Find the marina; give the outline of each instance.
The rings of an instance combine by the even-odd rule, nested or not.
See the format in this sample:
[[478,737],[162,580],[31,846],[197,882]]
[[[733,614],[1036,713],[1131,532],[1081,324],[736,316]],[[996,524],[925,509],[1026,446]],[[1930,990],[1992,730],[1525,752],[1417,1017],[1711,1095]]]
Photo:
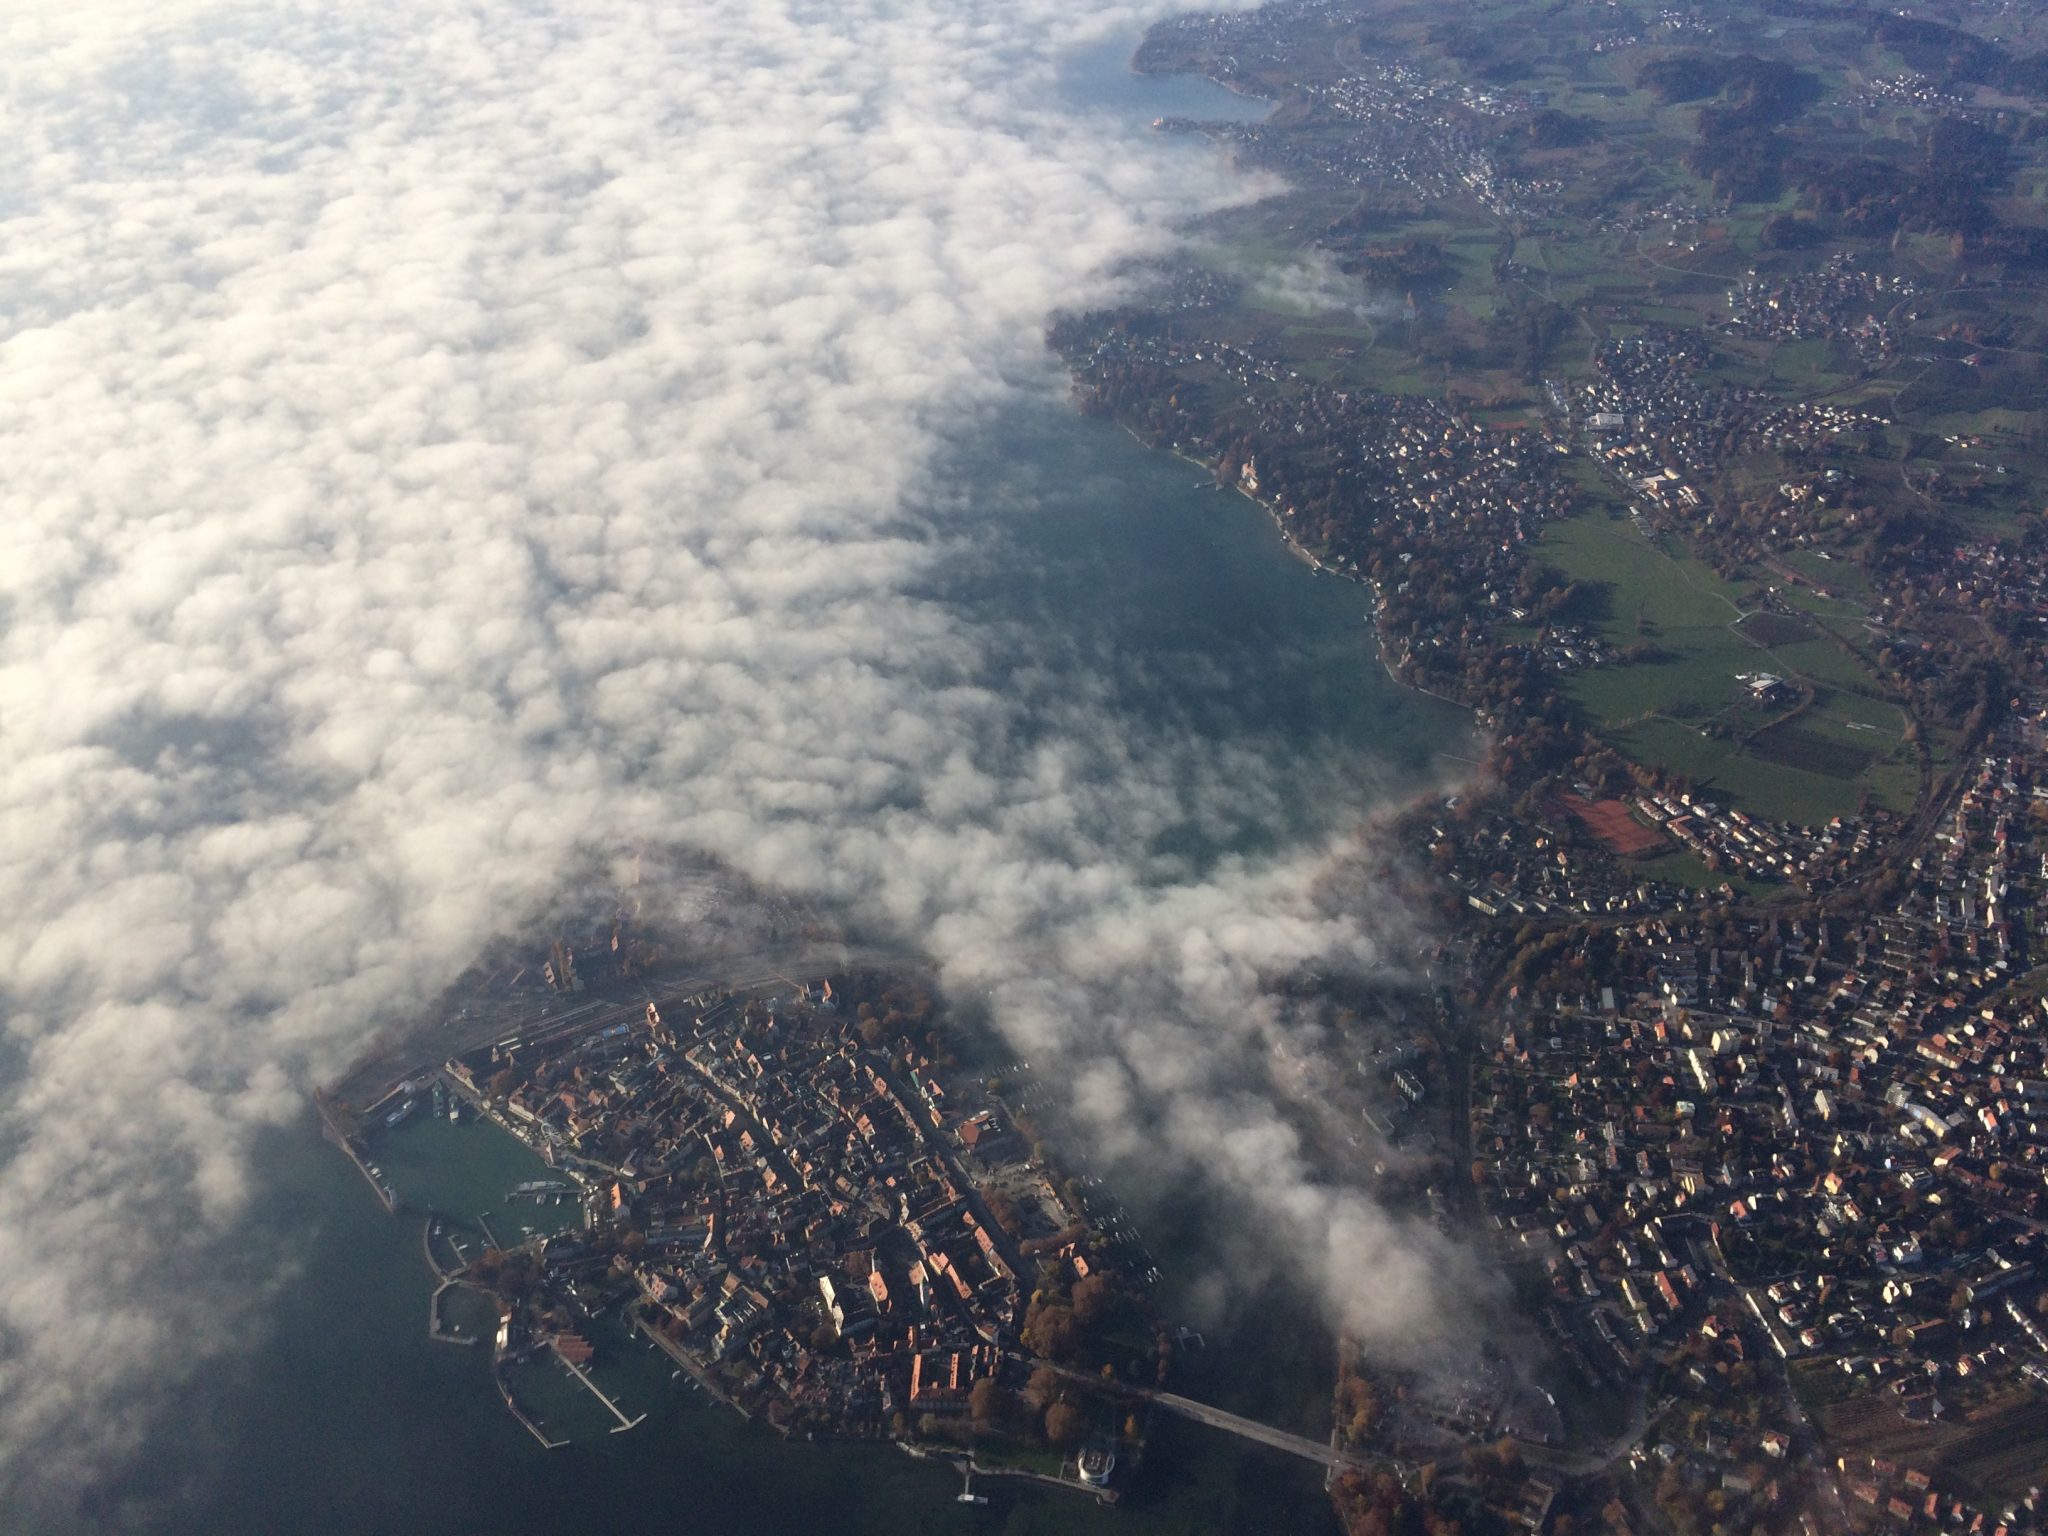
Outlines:
[[601,1389],[587,1372],[564,1352],[557,1340],[552,1345],[557,1357],[569,1373],[587,1389],[618,1421],[612,1432],[617,1433],[634,1428],[646,1419],[645,1413],[630,1419],[614,1400]]

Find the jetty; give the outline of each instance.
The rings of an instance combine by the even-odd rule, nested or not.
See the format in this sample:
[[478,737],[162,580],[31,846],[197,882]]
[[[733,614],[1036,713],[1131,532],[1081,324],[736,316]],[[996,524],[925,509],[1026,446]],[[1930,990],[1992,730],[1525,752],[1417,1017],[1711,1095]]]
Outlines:
[[1033,1484],[1088,1496],[1102,1506],[1114,1506],[1120,1502],[1119,1490],[1087,1483],[1076,1477],[1057,1476],[1020,1467],[988,1466],[978,1461],[973,1454],[925,1446],[902,1440],[891,1442],[915,1460],[944,1462],[963,1474],[963,1489],[954,1502],[986,1505],[986,1497],[973,1493],[973,1479],[979,1477],[985,1481],[1002,1480]]
[[562,1350],[559,1339],[550,1339],[550,1346],[557,1358],[611,1413],[619,1421],[610,1433],[620,1433],[635,1427],[645,1419],[645,1413],[629,1420],[613,1399],[608,1396],[583,1369]]
[[493,1379],[508,1410],[513,1416],[540,1444],[544,1449],[551,1450],[567,1445],[569,1441],[551,1439],[528,1414],[504,1380],[498,1364],[493,1361]]
[[433,1341],[465,1346],[473,1345],[478,1341],[476,1335],[464,1335],[445,1325],[441,1313],[443,1298],[447,1292],[463,1284],[460,1280],[450,1277],[442,1280],[430,1296],[428,1337]]
[[321,1120],[324,1137],[342,1150],[368,1185],[387,1214],[396,1214],[398,1202],[394,1192],[372,1171],[366,1147],[341,1120],[333,1102],[323,1095],[316,1096],[316,1103]]
[[689,1352],[677,1345],[643,1317],[635,1317],[633,1327],[665,1353],[709,1396],[720,1405],[738,1412],[743,1419],[751,1420],[753,1415],[747,1408],[730,1397],[708,1374]]

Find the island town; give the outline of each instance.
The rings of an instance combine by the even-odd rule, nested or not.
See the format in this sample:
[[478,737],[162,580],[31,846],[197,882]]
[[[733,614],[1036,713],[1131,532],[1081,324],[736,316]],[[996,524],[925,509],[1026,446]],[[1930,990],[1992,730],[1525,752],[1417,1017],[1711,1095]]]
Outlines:
[[[511,1367],[545,1355],[585,1384],[624,1429],[636,1426],[594,1380],[592,1320],[607,1319],[668,1354],[698,1390],[784,1436],[890,1438],[964,1463],[971,1448],[981,1473],[1067,1485],[1113,1502],[1115,1468],[1142,1453],[1143,1430],[1129,1403],[1089,1378],[1099,1366],[1152,1383],[1162,1350],[1143,1307],[1144,1251],[1091,1222],[1081,1185],[1061,1177],[995,1088],[944,1063],[945,1027],[923,987],[862,975],[597,1007],[410,1075],[356,1112],[323,1098],[326,1123],[390,1210],[409,1204],[379,1160],[415,1117],[471,1118],[525,1144],[550,1171],[509,1192],[561,1214],[556,1230],[510,1234],[427,1205],[426,1250],[439,1278],[429,1335],[444,1342],[471,1342],[442,1321],[442,1296],[454,1286],[488,1297],[496,1312],[492,1373],[509,1410],[546,1447],[564,1443],[521,1397]],[[574,947],[556,942],[537,979],[569,999],[585,989]]]

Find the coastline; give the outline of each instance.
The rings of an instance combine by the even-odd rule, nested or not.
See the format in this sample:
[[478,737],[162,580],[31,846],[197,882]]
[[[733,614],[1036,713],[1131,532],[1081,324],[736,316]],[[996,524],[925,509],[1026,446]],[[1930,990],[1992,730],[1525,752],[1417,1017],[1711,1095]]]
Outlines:
[[[444,1263],[434,1244],[439,1234],[441,1197],[436,1194],[423,1205],[417,1191],[401,1195],[401,1185],[379,1183],[376,1158],[403,1172],[407,1159],[395,1161],[378,1136],[407,1122],[412,1106],[431,1090],[437,1111],[444,1092],[452,1103],[467,1108],[469,1122],[526,1149],[552,1166],[582,1192],[578,1211],[587,1230],[593,1212],[586,1201],[603,1187],[584,1170],[604,1168],[611,1177],[631,1179],[632,1173],[565,1152],[544,1121],[531,1114],[514,1118],[521,1101],[484,1093],[474,1075],[476,1063],[452,1058],[428,1074],[417,1074],[379,1091],[374,1103],[380,1112],[398,1100],[396,1112],[369,1117],[369,1141],[358,1136],[358,1121],[349,1108],[328,1095],[321,1095],[319,1105],[327,1138],[338,1142],[373,1185],[387,1214],[424,1209],[426,1217],[419,1234],[420,1251],[436,1283],[428,1302],[428,1338],[433,1341],[466,1344],[478,1342],[443,1320],[443,1303],[449,1290],[467,1286],[488,1296],[500,1287],[481,1284],[469,1263]],[[662,1353],[721,1409],[731,1409],[741,1421],[766,1423],[783,1441],[831,1439],[870,1445],[883,1436],[844,1433],[791,1420],[777,1408],[788,1400],[732,1381],[720,1370],[719,1359],[668,1333],[653,1306],[629,1294],[618,1319],[629,1336],[637,1334]],[[590,1322],[617,1297],[608,1298],[586,1313],[583,1298],[577,1295],[571,1324],[553,1316],[542,1322],[527,1317],[523,1326],[528,1341],[508,1348],[507,1329],[522,1331],[520,1307],[499,1305],[500,1326],[491,1357],[491,1373],[504,1406],[545,1449],[568,1443],[536,1410],[523,1400],[509,1371],[541,1349],[552,1348],[567,1369],[619,1422],[611,1433],[621,1433],[646,1420],[646,1412],[632,1418],[565,1352],[559,1328]],[[652,1000],[644,1005],[652,1047],[666,1047],[667,1058],[690,1063],[707,1102],[726,1108],[729,1125],[735,1112],[744,1111],[748,1129],[758,1135],[766,1124],[768,1141],[780,1147],[780,1138],[754,1096],[731,1086],[714,1067],[699,1058],[708,1025],[704,1016],[697,1019],[694,1034],[699,1043],[683,1050],[683,1042],[669,1030]],[[917,1147],[932,1148],[931,1134],[942,1130],[940,1105],[926,1097],[929,1131],[907,1095],[872,1062],[865,1068],[875,1091],[894,1108]],[[507,1246],[492,1232],[487,1215],[479,1213],[472,1221],[488,1247],[507,1254],[545,1255],[550,1236],[527,1229],[528,1237]],[[970,1463],[970,1470],[993,1475],[1028,1476],[1060,1486],[1082,1487],[1104,1503],[1115,1503],[1115,1492],[1010,1469]],[[607,1024],[602,1010],[570,1034],[585,1044],[617,1037],[626,1026]],[[819,1012],[811,1016],[825,1033],[852,1028],[840,1022],[828,978]],[[957,1190],[974,1188],[968,1174],[953,1165],[949,1154],[940,1154],[953,1179],[944,1186],[955,1200],[978,1204],[976,1195],[961,1196]],[[1007,1238],[981,1243],[997,1276],[1012,1276],[1013,1263],[1001,1257]],[[583,1048],[567,1042],[557,1024],[540,1029],[537,1038],[570,1051]],[[908,1447],[944,1451],[897,1429],[885,1438]],[[742,1024],[745,1014],[734,1015],[718,1005],[706,1011],[728,1028]],[[994,1230],[987,1215],[968,1218],[969,1228],[977,1233]],[[977,1319],[975,1331],[992,1346],[998,1334]],[[821,1047],[827,1067],[841,1060],[839,1053]],[[530,1041],[516,1034],[508,1043],[519,1049]],[[763,1015],[772,1027],[776,1017],[772,1002]],[[792,983],[808,1001],[810,983]],[[438,1112],[421,1123],[438,1121]],[[534,1186],[521,1185],[515,1196]],[[465,1257],[457,1246],[456,1260]]]
[[[944,1463],[962,1472],[964,1478],[1005,1479],[1088,1495],[1100,1506],[1113,1507],[1120,1501],[1115,1489],[1097,1488],[1080,1482],[1020,1468],[990,1467],[980,1464],[972,1451],[958,1452],[928,1447],[909,1441],[894,1441],[905,1454],[919,1461]],[[972,1495],[964,1491],[959,1500],[967,1503]]]
[[[1402,676],[1391,661],[1378,623],[1384,607],[1377,588],[1371,578],[1331,566],[1304,546],[1290,529],[1278,504],[1264,499],[1241,485],[1225,485],[1217,480],[1215,489],[1236,495],[1264,512],[1289,553],[1309,567],[1313,575],[1329,575],[1366,589],[1373,597],[1373,608],[1365,620],[1372,633],[1375,653],[1389,680],[1404,689],[1461,709],[1477,724],[1478,711],[1467,702],[1429,688]],[[1164,452],[1215,479],[1215,465],[1195,457],[1178,447],[1149,444],[1129,425],[1110,417],[1117,427],[1146,452]]]
[[[1309,568],[1310,574],[1342,576],[1373,594],[1372,610],[1361,616],[1372,631],[1372,642],[1387,680],[1437,703],[1453,705],[1469,720],[1475,711],[1462,701],[1408,681],[1394,667],[1378,625],[1378,592],[1370,578],[1329,565],[1300,542],[1277,503],[1261,498],[1241,485],[1215,485],[1215,489],[1230,489],[1265,512],[1290,556]],[[942,1461],[972,1474],[1010,1479],[1021,1485],[1036,1483],[1087,1493],[1102,1507],[1117,1503],[1116,1490],[1100,1490],[1071,1479],[1054,1477],[1027,1469],[981,1465],[972,1450],[960,1451],[946,1445],[934,1446],[911,1440],[894,1440],[913,1460]],[[776,1424],[758,1411],[759,1403],[751,1411],[716,1382],[695,1356],[665,1337],[635,1310],[626,1320],[633,1331],[647,1338],[720,1407],[734,1409],[742,1423],[768,1422],[782,1442],[811,1436],[795,1436],[788,1426]],[[435,1068],[431,1074],[444,1082],[449,1091],[463,1098],[473,1115],[488,1120],[516,1142],[555,1161],[552,1151],[533,1139],[472,1086],[461,1081],[444,1068]],[[553,1449],[566,1442],[553,1440],[532,1421],[493,1361],[493,1378],[507,1407],[543,1448]],[[1214,467],[1173,446],[1165,451],[1214,481]],[[453,1284],[463,1283],[442,1272],[429,1248],[427,1258],[441,1283],[435,1294],[435,1302]],[[1129,440],[1150,454],[1165,445],[1147,443],[1136,431],[1119,422]],[[1270,108],[1277,105],[1231,84],[1227,86],[1234,95],[1264,103]],[[393,1214],[403,1202],[390,1200],[380,1188],[380,1202]],[[367,1166],[351,1152],[361,1174],[377,1188]],[[1087,416],[1070,401],[1064,409],[1075,419]],[[582,1185],[586,1179],[571,1165],[562,1169]],[[1290,585],[1292,577],[1276,578],[1282,586]],[[580,1160],[564,1157],[566,1165]],[[496,1243],[486,1226],[485,1236]],[[858,1437],[831,1436],[851,1441]],[[862,1439],[861,1444],[872,1446],[873,1441]],[[1398,814],[1405,808],[1389,807]]]
[[1147,34],[1141,38],[1127,59],[1127,67],[1132,75],[1147,79],[1198,78],[1243,99],[1267,104],[1270,113],[1279,109],[1279,98],[1265,96],[1246,88],[1243,84],[1232,80],[1225,80],[1183,69],[1155,71],[1138,67],[1138,58],[1149,35],[1149,28]]

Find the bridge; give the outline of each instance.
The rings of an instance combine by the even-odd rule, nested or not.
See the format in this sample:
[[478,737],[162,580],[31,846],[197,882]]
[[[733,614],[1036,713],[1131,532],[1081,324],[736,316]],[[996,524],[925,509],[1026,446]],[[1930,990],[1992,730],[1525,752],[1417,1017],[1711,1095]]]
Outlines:
[[1134,1394],[1165,1411],[1323,1466],[1333,1472],[1349,1470],[1372,1471],[1388,1467],[1405,1478],[1411,1470],[1407,1464],[1386,1456],[1369,1456],[1341,1449],[1329,1442],[1315,1440],[1169,1392],[1134,1389]]
[[[1331,1442],[1313,1439],[1176,1394],[1104,1378],[1054,1365],[1049,1367],[1058,1375],[1098,1390],[1106,1388],[1148,1403],[1161,1410],[1322,1466],[1333,1473],[1350,1470],[1365,1472],[1390,1469],[1405,1480],[1416,1470],[1414,1464],[1390,1456],[1368,1454],[1342,1449]],[[1050,1363],[1030,1356],[1012,1355],[1036,1368]]]
[[[1126,1396],[1147,1402],[1164,1411],[1326,1467],[1330,1472],[1391,1470],[1405,1482],[1415,1474],[1419,1464],[1392,1456],[1349,1451],[1329,1442],[1316,1440],[1170,1392],[1115,1382],[1053,1365],[1055,1373],[1097,1389],[1108,1387]],[[1611,1442],[1588,1452],[1575,1452],[1519,1440],[1514,1443],[1532,1469],[1571,1476],[1583,1476],[1605,1471],[1628,1455],[1671,1404],[1670,1398],[1652,1406],[1645,1392],[1638,1389],[1631,1424]],[[1048,1363],[1019,1355],[1035,1367]]]

